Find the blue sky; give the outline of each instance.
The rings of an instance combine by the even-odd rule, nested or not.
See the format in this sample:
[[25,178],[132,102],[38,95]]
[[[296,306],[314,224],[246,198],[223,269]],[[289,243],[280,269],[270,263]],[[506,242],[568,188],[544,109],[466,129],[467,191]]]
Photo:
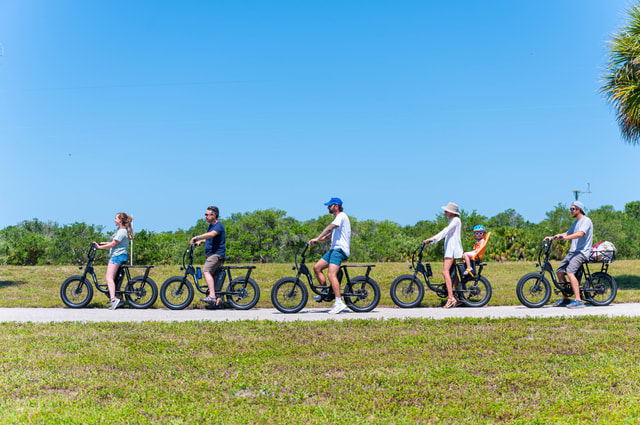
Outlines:
[[78,221],[112,228],[114,214],[122,210],[134,216],[134,229],[170,231],[192,227],[208,205],[218,205],[223,218],[231,213],[277,208],[302,221],[326,214],[323,203],[335,195],[343,199],[346,213],[359,219],[391,220],[403,225],[434,219],[448,201],[490,217],[512,207],[528,221],[538,222],[559,203],[571,203],[574,189],[593,192],[579,196],[589,209],[611,204],[617,211],[640,197],[638,167],[640,148],[623,143],[613,112],[599,93],[609,38],[624,24],[630,0],[449,1],[158,1],[0,0],[0,147],[0,228],[33,218],[66,224]]

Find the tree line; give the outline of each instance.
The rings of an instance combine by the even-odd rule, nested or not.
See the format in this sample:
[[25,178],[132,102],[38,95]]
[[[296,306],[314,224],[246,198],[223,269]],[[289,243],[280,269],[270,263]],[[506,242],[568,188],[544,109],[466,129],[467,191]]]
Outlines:
[[[297,248],[320,233],[334,218],[329,214],[306,221],[300,221],[288,216],[284,210],[269,209],[235,214],[221,220],[227,233],[227,253],[234,263],[248,262],[253,263],[292,262]],[[17,265],[75,264],[84,259],[90,242],[109,239],[115,229],[107,232],[104,226],[79,223],[63,225],[53,222],[44,222],[34,218],[0,230],[0,265]],[[566,205],[559,204],[546,214],[546,218],[537,224],[527,221],[512,208],[489,218],[478,213],[461,211],[463,247],[469,251],[474,243],[472,229],[476,224],[484,224],[492,234],[485,256],[488,261],[535,260],[542,240],[545,236],[567,231],[573,221]],[[360,220],[350,216],[352,228],[351,255],[349,261],[356,262],[406,261],[424,239],[435,234],[447,225],[447,219],[441,214],[434,220],[424,220],[412,225],[403,226],[391,221]],[[626,204],[624,211],[616,211],[612,206],[604,206],[587,212],[594,225],[594,242],[606,240],[615,243],[618,258],[640,258],[640,200]],[[208,225],[204,219],[199,219],[191,229],[166,232],[152,232],[144,229],[136,232],[133,247],[134,264],[166,265],[179,264],[191,237],[206,232]],[[425,251],[429,261],[440,261],[443,256],[443,242]],[[556,244],[555,259],[560,259],[568,251],[569,242]],[[204,248],[197,248],[196,262],[204,263]],[[315,249],[319,256],[329,246],[327,241]],[[104,264],[108,260],[106,252],[101,260]]]

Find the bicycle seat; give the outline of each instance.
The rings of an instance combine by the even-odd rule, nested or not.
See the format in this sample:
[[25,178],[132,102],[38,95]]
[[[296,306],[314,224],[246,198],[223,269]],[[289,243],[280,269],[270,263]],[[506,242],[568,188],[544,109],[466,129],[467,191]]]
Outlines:
[[231,259],[229,256],[223,256],[225,257],[220,257],[220,260],[223,261],[227,261]]

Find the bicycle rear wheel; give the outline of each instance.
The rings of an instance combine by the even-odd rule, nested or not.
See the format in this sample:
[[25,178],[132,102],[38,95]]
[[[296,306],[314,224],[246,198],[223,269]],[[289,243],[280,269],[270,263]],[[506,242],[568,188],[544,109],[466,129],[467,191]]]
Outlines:
[[151,307],[156,301],[158,294],[157,286],[153,280],[147,277],[146,279],[142,276],[136,276],[127,283],[125,291],[125,297],[128,303],[135,308],[140,309]]
[[592,273],[591,279],[585,282],[585,289],[583,293],[584,294],[585,300],[596,306],[605,306],[610,304],[615,298],[617,294],[617,284],[612,276],[606,273],[600,272]]
[[246,277],[238,277],[230,282],[227,295],[227,301],[231,304],[233,308],[240,310],[247,310],[252,308],[258,303],[260,296],[260,289],[258,285],[254,280],[250,278],[247,281]]
[[346,305],[352,310],[356,312],[367,312],[373,310],[378,304],[380,300],[380,289],[377,283],[372,278],[363,276],[357,276],[350,280],[346,285],[343,297]]
[[491,298],[492,294],[492,288],[490,283],[486,277],[482,276],[478,278],[477,282],[473,279],[466,279],[460,282],[460,291],[458,295],[462,303],[470,307],[481,307],[487,304]]

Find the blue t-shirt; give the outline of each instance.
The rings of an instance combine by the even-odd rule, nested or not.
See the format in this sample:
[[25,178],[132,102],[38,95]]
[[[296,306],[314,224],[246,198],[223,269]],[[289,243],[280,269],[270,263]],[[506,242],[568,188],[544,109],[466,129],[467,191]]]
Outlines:
[[219,221],[214,224],[210,224],[207,232],[216,231],[218,234],[214,238],[210,238],[205,240],[205,254],[207,257],[211,255],[218,255],[222,257],[226,255],[226,236],[224,226]]

